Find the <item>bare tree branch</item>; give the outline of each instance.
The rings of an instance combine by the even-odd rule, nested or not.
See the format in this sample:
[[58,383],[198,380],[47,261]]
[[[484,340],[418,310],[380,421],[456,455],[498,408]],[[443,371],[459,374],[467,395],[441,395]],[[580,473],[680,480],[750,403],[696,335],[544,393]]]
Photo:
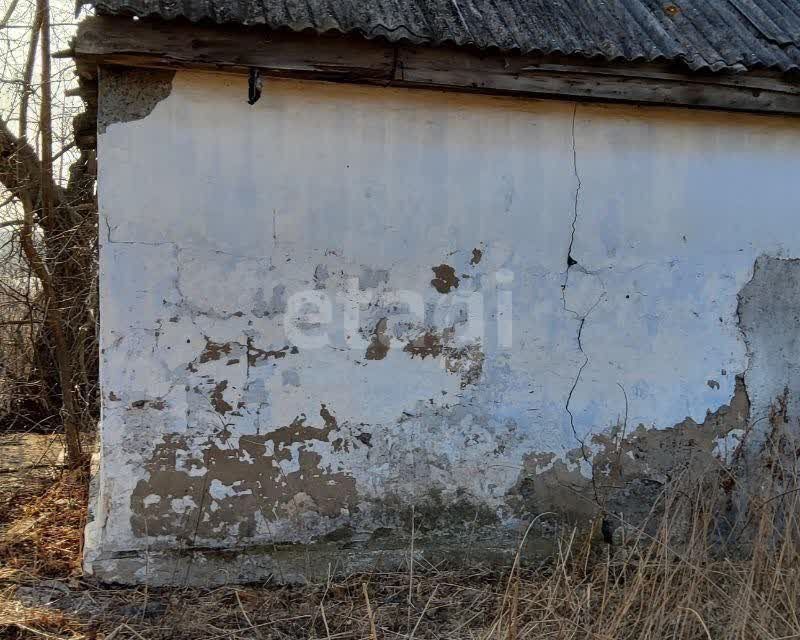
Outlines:
[[11,18],[26,34],[11,38],[0,28],[0,90],[0,216],[0,360],[6,373],[0,381],[0,429],[11,428],[20,421],[64,427],[70,464],[81,462],[80,431],[91,428],[98,415],[97,358],[97,216],[94,186],[96,167],[94,150],[82,149],[76,154],[74,137],[76,109],[66,91],[74,81],[70,62],[52,59],[51,47],[62,48],[71,29],[54,29],[50,16],[66,9],[63,2],[50,6],[51,0],[7,0],[16,6],[2,9],[3,28]]
[[32,80],[38,40],[42,27],[43,14],[38,9],[38,4],[31,31],[27,58],[22,81],[23,87],[19,112],[19,138],[24,141],[27,140],[27,131],[28,121],[27,117],[30,98],[32,91]]
[[35,206],[38,196],[31,196],[39,193],[42,169],[40,161],[36,153],[29,143],[14,136],[5,123],[0,122],[0,181],[12,195],[21,201],[28,197]]
[[2,19],[0,22],[0,29],[5,28],[8,24],[13,14],[17,7],[19,0],[12,0]]
[[76,145],[74,141],[72,141],[64,147],[58,152],[53,156],[52,161],[54,162],[75,147]]

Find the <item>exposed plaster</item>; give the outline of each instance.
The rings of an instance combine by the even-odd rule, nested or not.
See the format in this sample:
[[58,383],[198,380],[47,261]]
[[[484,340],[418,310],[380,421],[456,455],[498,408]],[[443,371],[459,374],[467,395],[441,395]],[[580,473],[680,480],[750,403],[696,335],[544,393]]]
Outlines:
[[100,70],[100,91],[98,104],[97,129],[99,134],[105,133],[108,126],[117,123],[129,122],[147,117],[159,103],[170,95],[175,72],[168,70],[140,69],[124,69],[104,65]]
[[432,267],[435,277],[431,280],[431,284],[439,293],[444,294],[450,293],[452,289],[459,287],[460,280],[456,275],[453,267],[447,264],[443,264],[438,266]]
[[[798,339],[800,332],[800,260],[763,255],[755,261],[751,278],[738,294],[736,310],[739,330],[747,348],[747,366],[744,373],[748,392],[753,405],[752,427],[747,436],[748,448],[751,454],[760,451],[771,428],[770,418],[783,397],[787,398],[786,412],[796,422],[800,417],[800,369],[797,364],[800,354]],[[800,426],[794,426],[793,430],[800,434]]]
[[[570,452],[562,459],[551,453],[534,453],[526,455],[523,471],[514,490],[509,493],[509,502],[521,514],[535,514],[551,512],[574,523],[585,523],[600,512],[609,511],[636,525],[646,520],[666,484],[673,481],[719,475],[723,481],[727,477],[724,472],[734,455],[724,444],[739,446],[750,419],[750,404],[743,379],[740,375],[736,380],[736,391],[729,403],[708,414],[701,425],[689,418],[669,428],[656,428],[639,425],[628,433],[624,421],[610,430],[595,433],[584,449]],[[587,452],[590,456],[593,477],[588,478],[582,474],[578,463]]]
[[[259,436],[240,437],[238,448],[223,440],[219,444],[213,436],[200,446],[198,455],[195,446],[185,438],[175,436],[165,437],[146,464],[148,478],[139,481],[132,495],[132,526],[137,535],[156,539],[161,536],[183,536],[209,544],[215,540],[223,540],[233,534],[241,540],[257,535],[259,524],[290,514],[303,503],[304,507],[321,517],[338,518],[355,504],[355,484],[348,474],[318,467],[323,458],[314,449],[314,442],[327,443],[338,428],[337,420],[325,404],[319,410],[323,427],[308,425],[306,416],[299,416],[289,425]],[[181,512],[161,506],[186,497],[193,499]]]
[[450,373],[459,374],[461,378],[461,388],[463,389],[470,385],[478,383],[482,373],[485,356],[479,343],[458,345],[455,340],[455,327],[447,327],[440,331],[426,330],[408,341],[402,351],[412,358],[442,358],[445,369]]
[[378,320],[375,326],[370,343],[367,348],[365,356],[366,360],[381,360],[386,357],[390,347],[390,337],[386,335],[386,331],[388,320],[384,316]]

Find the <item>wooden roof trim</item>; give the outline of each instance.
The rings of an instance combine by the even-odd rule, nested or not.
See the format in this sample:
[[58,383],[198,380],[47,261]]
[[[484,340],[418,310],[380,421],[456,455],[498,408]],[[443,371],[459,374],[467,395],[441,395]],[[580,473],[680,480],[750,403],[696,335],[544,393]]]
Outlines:
[[462,49],[394,45],[384,41],[266,31],[258,28],[228,27],[105,16],[89,17],[80,24],[73,52],[79,63],[178,69],[209,69],[233,73],[246,73],[257,67],[264,75],[331,81],[579,100],[588,100],[800,115],[800,80],[773,73],[681,73],[665,65],[612,64],[528,56],[490,55]]

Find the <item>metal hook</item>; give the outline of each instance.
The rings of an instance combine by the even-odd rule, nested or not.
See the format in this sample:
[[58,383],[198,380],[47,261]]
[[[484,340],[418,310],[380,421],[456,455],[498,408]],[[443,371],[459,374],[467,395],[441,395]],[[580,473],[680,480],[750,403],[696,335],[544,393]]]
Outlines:
[[251,68],[249,72],[248,93],[248,104],[253,105],[258,101],[261,96],[263,83],[259,70],[255,68]]

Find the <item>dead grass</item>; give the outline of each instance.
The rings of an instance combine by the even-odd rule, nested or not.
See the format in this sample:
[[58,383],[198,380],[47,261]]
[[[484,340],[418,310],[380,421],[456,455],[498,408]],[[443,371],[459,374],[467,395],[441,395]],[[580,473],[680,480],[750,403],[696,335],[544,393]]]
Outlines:
[[86,637],[80,629],[80,625],[66,614],[57,609],[43,607],[39,608],[26,606],[14,598],[10,588],[0,592],[0,633],[5,633],[4,637],[11,639],[31,637],[48,638],[66,638],[80,640]]
[[2,571],[26,572],[39,578],[68,577],[79,571],[83,528],[86,521],[87,486],[85,469],[64,474],[36,497],[29,501],[17,500],[4,516],[7,520],[0,543],[0,558],[4,566]]
[[5,523],[14,518],[21,505],[27,504],[36,499],[59,478],[63,467],[63,448],[58,435],[21,433],[5,434],[0,432],[0,532],[4,530]]
[[613,547],[604,544],[597,535],[568,532],[561,537],[556,555],[548,562],[532,568],[520,557],[506,569],[457,569],[416,561],[404,571],[361,574],[301,587],[261,586],[232,586],[215,589],[103,589],[76,576],[85,498],[82,479],[68,475],[34,502],[20,508],[1,552],[5,568],[0,571],[0,636],[9,638],[231,640],[316,639],[321,640],[448,639],[515,640],[540,638],[569,639],[800,639],[800,490],[797,474],[773,474],[774,485],[747,499],[746,517],[739,528],[722,530],[715,514],[730,497],[730,483],[713,479],[664,492],[662,510],[669,515],[640,529],[618,527]]

